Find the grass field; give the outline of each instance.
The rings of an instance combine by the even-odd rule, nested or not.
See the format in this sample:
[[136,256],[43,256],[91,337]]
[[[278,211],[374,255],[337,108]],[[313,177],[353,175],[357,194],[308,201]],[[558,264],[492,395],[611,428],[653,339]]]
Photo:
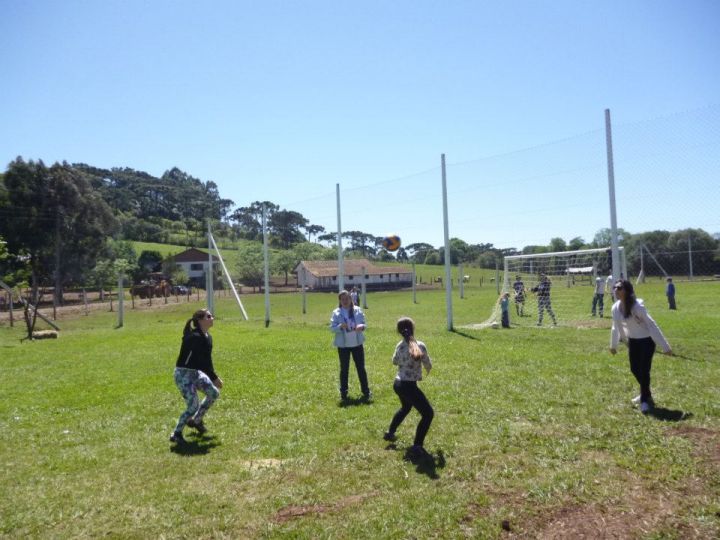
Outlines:
[[[609,319],[585,325],[562,324],[556,328],[464,329],[459,327],[485,320],[496,297],[495,287],[467,286],[464,300],[454,297],[456,333],[445,331],[445,296],[443,290],[419,291],[417,305],[408,291],[368,295],[367,367],[374,398],[370,404],[339,405],[337,387],[337,358],[327,326],[335,294],[310,294],[305,316],[298,294],[272,294],[272,323],[265,329],[263,296],[244,296],[251,321],[242,321],[237,307],[226,296],[216,301],[214,366],[226,383],[221,397],[205,419],[210,431],[204,438],[189,434],[187,446],[175,448],[166,440],[184,405],[171,377],[184,321],[199,304],[170,304],[143,310],[126,310],[125,327],[116,330],[116,312],[62,318],[59,340],[20,343],[23,328],[0,325],[2,364],[0,415],[2,475],[0,502],[0,537],[218,538],[580,538],[711,538],[720,536],[720,368],[720,282],[678,285],[678,312],[667,311],[660,284],[637,289],[678,356],[655,355],[653,385],[657,414],[643,417],[629,403],[637,391],[624,350],[614,358],[608,353]],[[394,446],[380,438],[399,402],[392,391],[395,319],[402,314],[416,319],[418,338],[426,341],[435,365],[432,373],[421,384],[437,412],[425,444],[434,460],[413,462],[403,459],[419,416],[413,411],[401,428]],[[577,301],[590,308],[589,288],[577,289]],[[356,377],[351,367],[351,395],[360,396]]]

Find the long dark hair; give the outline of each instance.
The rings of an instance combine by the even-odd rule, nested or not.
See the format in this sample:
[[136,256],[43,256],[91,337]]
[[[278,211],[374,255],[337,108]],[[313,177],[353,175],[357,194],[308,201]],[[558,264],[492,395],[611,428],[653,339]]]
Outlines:
[[397,331],[401,334],[408,345],[408,349],[411,357],[416,360],[420,360],[424,355],[414,336],[414,321],[408,317],[402,317],[397,322]]
[[342,308],[342,304],[340,300],[341,296],[346,296],[351,299],[351,306],[348,311],[349,311],[349,318],[354,321],[355,319],[355,306],[353,302],[352,301],[350,294],[347,290],[343,290],[338,293],[338,297],[339,301],[338,306],[340,308]]
[[188,319],[184,327],[183,332],[183,337],[185,337],[194,330],[199,330],[199,320],[204,319],[210,311],[207,309],[200,309],[193,313],[192,318]]
[[634,288],[631,282],[627,280],[619,280],[615,283],[615,287],[621,287],[625,292],[624,299],[621,303],[624,318],[629,318],[631,314],[633,307],[637,301],[635,294]]

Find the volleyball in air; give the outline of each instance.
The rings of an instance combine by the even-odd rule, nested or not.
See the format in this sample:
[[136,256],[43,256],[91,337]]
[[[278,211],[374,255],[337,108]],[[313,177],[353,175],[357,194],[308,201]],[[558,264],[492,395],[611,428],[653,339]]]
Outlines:
[[395,235],[388,235],[383,238],[382,242],[382,246],[388,251],[393,252],[398,250],[401,245],[401,240],[399,236]]

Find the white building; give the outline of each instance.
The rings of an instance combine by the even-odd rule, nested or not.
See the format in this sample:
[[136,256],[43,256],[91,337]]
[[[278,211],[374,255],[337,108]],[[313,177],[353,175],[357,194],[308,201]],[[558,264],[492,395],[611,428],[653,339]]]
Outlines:
[[[344,275],[344,285],[348,289],[354,286],[359,290],[364,280],[367,289],[374,290],[392,289],[412,286],[412,270],[403,266],[376,266],[366,259],[349,259],[343,261]],[[303,285],[303,275],[306,288],[317,290],[338,290],[338,261],[301,261],[293,271],[298,277],[298,286]]]
[[[188,276],[190,284],[204,288],[206,281],[206,274],[209,264],[209,254],[195,248],[191,248],[187,250],[171,257],[167,260],[174,262],[176,266],[184,270]],[[213,265],[216,269],[219,262],[218,256],[212,255]]]

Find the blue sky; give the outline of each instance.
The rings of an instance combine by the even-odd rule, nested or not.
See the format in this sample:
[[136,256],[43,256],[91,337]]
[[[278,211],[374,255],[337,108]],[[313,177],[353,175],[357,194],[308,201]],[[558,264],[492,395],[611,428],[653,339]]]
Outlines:
[[[619,225],[631,231],[700,225],[719,232],[718,213],[718,104],[720,93],[720,3],[713,0],[552,1],[483,2],[437,1],[359,2],[22,1],[0,0],[0,161],[4,166],[16,157],[86,163],[101,167],[129,167],[158,176],[174,165],[203,180],[215,180],[222,195],[242,206],[256,200],[271,200],[335,231],[335,184],[341,184],[344,230],[400,234],[406,243],[425,241],[439,246],[443,239],[439,165],[442,152],[447,156],[451,237],[505,247],[547,243],[552,236],[592,238],[597,229],[609,226],[605,156],[604,109],[611,109],[616,138]],[[637,220],[635,204],[647,194],[653,209],[667,202],[666,186],[677,186],[679,181],[706,182],[715,198],[674,201],[671,221],[661,208],[654,219]],[[671,166],[688,174],[686,148],[701,148],[689,171],[694,178],[669,176],[658,191],[658,178],[668,170],[658,159],[624,159],[618,141],[641,157],[659,152],[658,139]]]

